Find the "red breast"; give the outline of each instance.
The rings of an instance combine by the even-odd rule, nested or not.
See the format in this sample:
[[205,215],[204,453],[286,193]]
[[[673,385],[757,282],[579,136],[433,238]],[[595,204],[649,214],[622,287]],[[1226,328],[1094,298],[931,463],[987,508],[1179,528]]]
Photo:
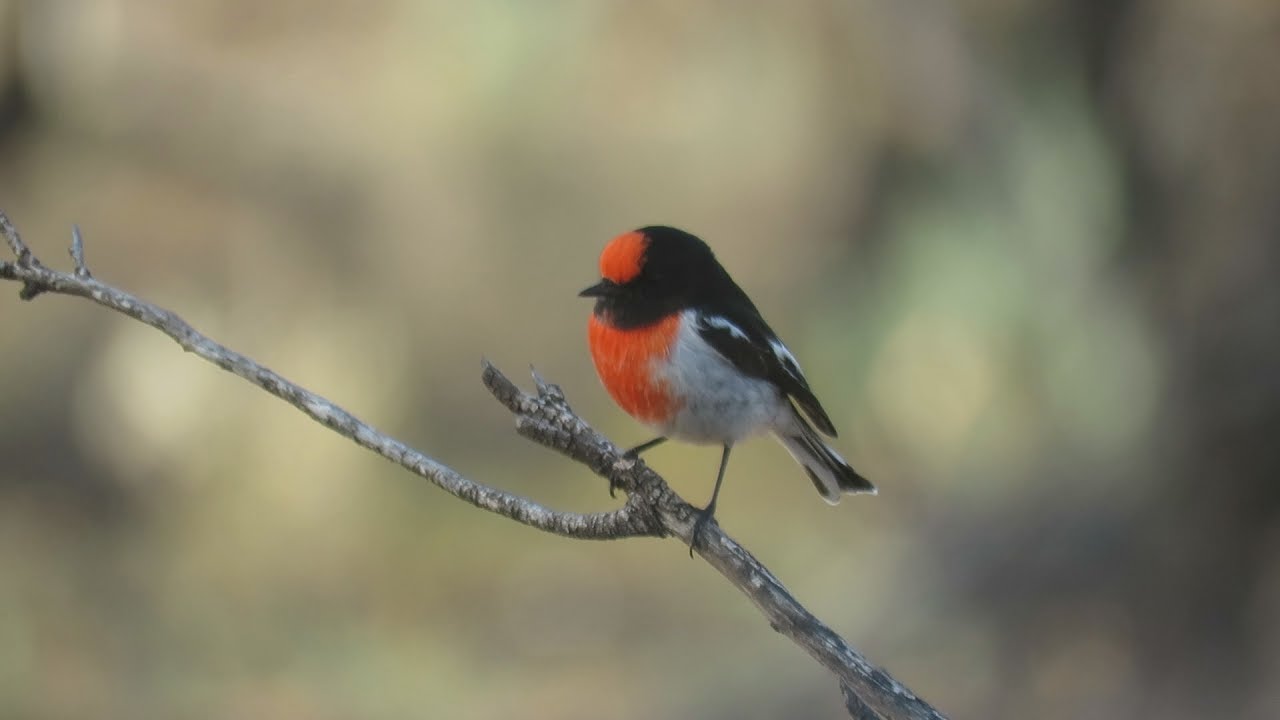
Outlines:
[[618,405],[628,413],[642,422],[660,425],[666,423],[681,406],[680,400],[672,394],[668,385],[656,372],[669,357],[679,329],[680,315],[672,315],[651,324],[634,328],[620,329],[609,324],[608,320],[592,314],[589,321],[588,332],[589,346],[597,372],[603,384]]

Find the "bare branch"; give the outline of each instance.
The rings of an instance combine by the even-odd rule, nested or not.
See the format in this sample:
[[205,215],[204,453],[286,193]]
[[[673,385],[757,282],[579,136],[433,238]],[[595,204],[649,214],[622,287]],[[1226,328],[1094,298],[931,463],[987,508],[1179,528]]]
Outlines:
[[17,263],[0,263],[0,277],[24,282],[22,296],[25,300],[45,292],[84,297],[154,327],[174,339],[185,350],[195,354],[281,398],[325,426],[396,463],[473,505],[545,531],[580,539],[605,539],[658,534],[658,528],[639,523],[635,509],[626,506],[613,512],[584,514],[553,511],[526,498],[469,480],[443,464],[382,433],[329,400],[295,384],[271,370],[201,334],[174,313],[90,277],[82,263],[83,249],[72,248],[73,257],[79,256],[75,275],[48,269],[36,261],[5,214],[0,211],[0,227],[19,259]]
[[[523,497],[467,479],[454,470],[384,434],[323,397],[297,385],[251,359],[204,336],[172,312],[92,278],[84,261],[83,241],[77,227],[70,251],[75,267],[73,274],[48,269],[35,259],[5,214],[0,210],[0,227],[17,262],[0,261],[0,278],[24,283],[20,296],[26,300],[45,292],[83,297],[156,328],[174,339],[181,347],[283,399],[318,422],[476,506],[547,532],[580,539],[615,539],[640,536],[675,536],[690,547],[697,509],[685,502],[642,461],[626,459],[620,449],[574,414],[560,389],[533,373],[536,395],[524,392],[487,361],[483,362],[482,381],[492,394],[515,415],[517,433],[577,461],[628,494],[623,507],[609,512],[584,514],[554,511]],[[694,551],[751,600],[775,630],[787,636],[838,677],[848,711],[853,718],[944,720],[941,714],[855,650],[845,640],[804,608],[771,572],[712,521],[706,525]]]

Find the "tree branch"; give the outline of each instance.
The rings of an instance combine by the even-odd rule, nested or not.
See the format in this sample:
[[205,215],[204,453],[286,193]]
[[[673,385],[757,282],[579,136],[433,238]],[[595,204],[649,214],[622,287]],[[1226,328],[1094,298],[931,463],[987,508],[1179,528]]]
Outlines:
[[[482,381],[492,394],[515,415],[517,433],[580,462],[628,495],[623,507],[609,512],[582,514],[552,510],[526,498],[467,479],[454,470],[384,434],[323,397],[293,383],[273,371],[201,334],[176,314],[93,278],[84,260],[83,239],[75,227],[70,252],[75,269],[70,274],[45,267],[28,248],[7,216],[0,210],[0,229],[16,260],[0,262],[0,278],[22,283],[21,298],[27,301],[45,292],[83,297],[156,328],[193,353],[284,400],[318,422],[476,506],[541,530],[572,538],[600,540],[642,536],[674,536],[690,546],[697,509],[685,502],[644,462],[625,458],[622,451],[573,412],[559,388],[534,374],[536,394],[524,392],[487,361],[483,362]],[[850,716],[861,719],[945,720],[940,713],[882,670],[871,663],[801,605],[772,573],[712,521],[704,527],[700,542],[692,549],[754,603],[775,630],[787,636],[838,677]]]
[[28,300],[46,292],[84,297],[153,327],[174,339],[184,350],[191,352],[281,398],[325,426],[396,463],[471,504],[542,530],[574,538],[599,539],[661,535],[660,529],[631,504],[611,512],[583,514],[554,511],[525,498],[469,480],[452,469],[382,433],[325,398],[295,384],[271,370],[201,334],[174,313],[92,278],[83,262],[82,241],[73,242],[72,255],[77,265],[74,274],[48,269],[35,258],[5,214],[0,211],[0,228],[18,262],[0,262],[0,278],[23,282],[21,297]]

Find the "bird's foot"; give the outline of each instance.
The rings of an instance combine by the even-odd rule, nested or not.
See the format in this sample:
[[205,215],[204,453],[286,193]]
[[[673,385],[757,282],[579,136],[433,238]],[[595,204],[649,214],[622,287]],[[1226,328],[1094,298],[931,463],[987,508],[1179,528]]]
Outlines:
[[705,509],[697,511],[697,515],[692,532],[689,550],[690,557],[692,558],[695,551],[703,547],[702,536],[703,531],[707,524],[715,522],[714,515],[715,508],[714,504],[710,504]]

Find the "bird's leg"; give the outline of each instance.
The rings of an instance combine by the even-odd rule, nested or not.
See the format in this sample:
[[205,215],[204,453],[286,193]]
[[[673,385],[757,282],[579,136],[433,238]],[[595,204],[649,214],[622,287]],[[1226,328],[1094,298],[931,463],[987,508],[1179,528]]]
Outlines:
[[712,497],[706,507],[700,511],[694,525],[689,551],[691,558],[694,551],[699,545],[702,529],[707,522],[713,519],[717,501],[732,446],[726,443],[723,448],[723,453]]
[[[665,442],[668,438],[664,436],[660,436],[634,447],[624,453],[623,457],[628,460],[634,460],[638,458],[641,453]],[[611,498],[616,496],[617,484],[610,478],[610,486],[609,490]]]
[[624,453],[624,458],[632,460],[638,458],[641,453],[665,442],[668,438],[664,436],[660,436],[634,447]]

